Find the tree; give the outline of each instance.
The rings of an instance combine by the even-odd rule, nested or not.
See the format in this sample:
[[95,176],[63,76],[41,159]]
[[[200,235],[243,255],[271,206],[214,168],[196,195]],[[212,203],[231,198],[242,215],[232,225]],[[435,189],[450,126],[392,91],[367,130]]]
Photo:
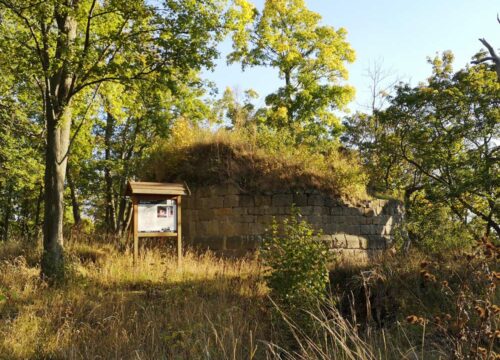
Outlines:
[[417,191],[424,192],[426,199],[437,203],[446,204],[458,218],[465,222],[471,218],[479,219],[483,223],[488,234],[493,230],[500,236],[499,168],[498,155],[500,148],[497,143],[500,136],[500,83],[496,81],[496,74],[484,65],[477,65],[454,73],[452,67],[453,55],[448,52],[430,61],[434,71],[427,83],[414,87],[404,84],[398,87],[396,95],[391,99],[391,105],[381,113],[379,120],[384,129],[381,139],[383,145],[378,149],[383,153],[389,153],[397,157],[397,164],[386,164],[389,172],[395,173],[393,177],[409,191],[409,196]]
[[72,141],[71,132],[73,121],[73,102],[76,95],[85,91],[97,91],[101,83],[112,81],[126,82],[140,79],[154,72],[164,72],[168,74],[170,69],[182,69],[174,74],[183,74],[203,66],[210,66],[216,53],[214,43],[220,39],[225,29],[220,15],[224,8],[224,2],[206,0],[194,2],[166,1],[160,9],[141,1],[54,0],[28,3],[23,0],[0,0],[0,15],[1,19],[0,40],[2,44],[0,57],[17,60],[9,65],[17,70],[9,72],[17,75],[16,82],[28,81],[39,93],[39,100],[43,106],[45,129],[44,226],[44,250],[42,260],[42,276],[53,280],[63,274],[63,223],[64,187],[69,153]]
[[396,84],[400,81],[397,77],[393,76],[393,72],[389,69],[384,69],[382,60],[376,60],[366,69],[366,76],[369,82],[368,88],[370,93],[369,101],[365,106],[368,112],[363,112],[359,111],[345,119],[344,124],[344,131],[341,137],[342,141],[349,146],[356,148],[360,154],[364,165],[370,175],[370,181],[369,186],[371,191],[384,191],[388,186],[388,173],[380,170],[384,168],[383,164],[389,164],[395,161],[394,155],[389,152],[379,151],[382,145],[380,139],[383,134],[385,129],[380,125],[379,115],[387,106],[391,96],[395,90]]
[[254,90],[250,89],[245,91],[244,94],[243,102],[239,99],[238,92],[228,87],[224,92],[223,97],[215,103],[215,112],[218,113],[218,117],[219,121],[230,121],[230,127],[234,129],[240,129],[256,123],[259,116],[258,110],[256,110],[256,106],[251,101],[259,96]]
[[342,80],[347,78],[346,64],[354,61],[355,56],[354,52],[346,40],[346,30],[342,28],[335,30],[332,26],[320,26],[321,16],[307,9],[303,0],[267,0],[261,15],[246,2],[242,0],[237,3],[247,19],[253,19],[253,26],[239,27],[233,37],[233,51],[228,58],[229,62],[241,62],[243,68],[250,66],[269,66],[278,69],[280,79],[284,80],[284,86],[266,97],[266,104],[268,108],[267,121],[270,126],[280,129],[288,129],[293,132],[298,142],[306,142],[317,143],[318,138],[328,138],[339,134],[340,122],[332,110],[341,109],[352,99],[354,91],[351,87],[342,84]]
[[10,237],[22,237],[29,240],[35,240],[41,219],[43,180],[43,142],[39,137],[43,132],[42,109],[36,98],[32,95],[31,88],[24,82],[15,82],[13,73],[3,66],[12,61],[0,58],[0,67],[5,68],[0,85],[0,240],[6,240]]
[[[489,61],[492,61],[495,67],[495,69],[497,76],[498,82],[500,82],[500,56],[496,54],[496,53],[493,47],[483,38],[479,39],[479,40],[487,49],[489,53],[489,56],[483,56],[471,62],[474,64],[478,64]],[[500,24],[500,18],[497,14],[497,20]]]

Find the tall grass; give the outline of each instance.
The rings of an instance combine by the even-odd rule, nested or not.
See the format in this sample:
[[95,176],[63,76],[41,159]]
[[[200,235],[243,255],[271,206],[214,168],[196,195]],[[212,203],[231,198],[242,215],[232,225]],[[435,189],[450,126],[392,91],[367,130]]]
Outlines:
[[215,131],[191,126],[184,121],[178,121],[174,127],[170,138],[160,143],[152,150],[144,172],[151,179],[159,181],[174,181],[181,180],[193,185],[212,185],[231,181],[247,189],[266,190],[287,187],[294,189],[318,189],[350,199],[361,199],[368,198],[366,191],[367,177],[356,154],[341,148],[333,143],[329,148],[315,149],[305,145],[297,145],[289,140],[285,131],[276,131],[265,128],[231,130],[219,129]]
[[[39,278],[39,247],[14,241],[0,243],[0,359],[305,359],[495,359],[498,353],[500,333],[499,329],[498,290],[494,286],[498,281],[497,247],[486,241],[475,253],[440,258],[437,262],[417,253],[407,257],[394,256],[365,268],[338,269],[332,272],[332,296],[330,302],[318,305],[318,310],[306,312],[310,326],[304,327],[280,305],[274,304],[262,279],[262,270],[257,259],[222,259],[210,254],[186,253],[182,267],[177,267],[174,252],[159,248],[143,249],[139,263],[134,268],[130,252],[114,244],[101,244],[75,240],[67,244],[68,282],[58,287],[48,287]],[[377,317],[377,310],[386,311],[384,318]],[[343,308],[343,299],[349,299],[348,309]],[[397,307],[389,307],[387,302],[397,303]]]
[[181,268],[177,268],[175,258],[158,250],[143,250],[138,266],[134,267],[129,252],[120,253],[111,246],[95,246],[72,244],[68,247],[72,276],[68,283],[57,289],[48,288],[40,281],[37,264],[28,264],[23,254],[13,257],[12,248],[8,252],[8,258],[1,259],[0,287],[0,358],[16,359],[35,358],[125,358],[148,359],[175,358],[230,358],[234,359],[249,358],[260,349],[256,338],[264,338],[266,311],[261,305],[267,291],[258,280],[259,267],[253,260],[221,260],[209,254],[198,255],[187,252]]

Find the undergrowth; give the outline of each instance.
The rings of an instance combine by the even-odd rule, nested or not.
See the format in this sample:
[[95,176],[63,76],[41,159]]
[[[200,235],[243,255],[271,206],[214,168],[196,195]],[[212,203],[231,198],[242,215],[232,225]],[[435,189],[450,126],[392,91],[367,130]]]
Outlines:
[[70,272],[67,283],[58,287],[49,287],[39,279],[40,247],[17,241],[0,242],[0,359],[255,359],[496,359],[499,352],[498,263],[499,249],[486,239],[479,241],[474,251],[463,253],[426,255],[416,252],[404,256],[396,254],[363,268],[354,267],[333,269],[330,275],[332,297],[315,310],[309,307],[303,310],[312,325],[305,329],[283,308],[273,302],[263,278],[264,270],[256,259],[220,259],[209,253],[199,255],[187,250],[181,269],[177,267],[173,249],[151,248],[142,250],[140,262],[134,268],[130,251],[118,244],[81,241],[76,237],[65,246]]

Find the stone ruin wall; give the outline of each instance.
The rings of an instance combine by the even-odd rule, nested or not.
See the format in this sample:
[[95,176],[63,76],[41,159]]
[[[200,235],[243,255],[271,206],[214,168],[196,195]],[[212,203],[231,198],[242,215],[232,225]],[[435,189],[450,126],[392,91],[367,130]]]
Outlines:
[[317,230],[322,230],[321,239],[330,243],[332,251],[339,252],[345,260],[366,261],[390,246],[393,239],[393,228],[402,218],[402,207],[399,202],[392,200],[379,200],[359,201],[354,204],[348,204],[339,199],[320,192],[316,190],[295,192],[287,191],[277,191],[257,193],[246,192],[233,185],[221,185],[192,189],[192,195],[183,198],[183,210],[182,223],[183,237],[186,244],[230,255],[242,255],[258,248],[267,229],[274,219],[280,221],[290,215],[292,204],[296,206],[304,218]]

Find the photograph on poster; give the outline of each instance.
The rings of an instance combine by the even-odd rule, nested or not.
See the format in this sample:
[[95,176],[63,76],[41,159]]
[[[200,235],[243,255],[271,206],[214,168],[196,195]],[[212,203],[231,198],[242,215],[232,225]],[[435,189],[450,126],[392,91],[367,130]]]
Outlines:
[[157,206],[157,217],[160,218],[166,218],[167,216],[167,207],[165,206]]
[[138,232],[177,232],[176,205],[175,200],[140,200],[138,206]]

